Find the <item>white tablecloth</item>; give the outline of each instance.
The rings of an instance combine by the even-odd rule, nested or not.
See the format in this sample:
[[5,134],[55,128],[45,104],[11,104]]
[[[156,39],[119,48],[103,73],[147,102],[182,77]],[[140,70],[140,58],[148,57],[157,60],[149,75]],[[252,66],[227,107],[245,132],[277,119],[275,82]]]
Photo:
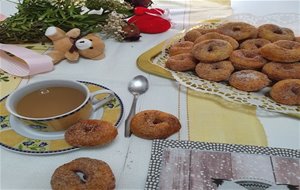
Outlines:
[[[185,101],[185,94],[179,91],[177,82],[148,74],[138,69],[136,65],[136,58],[141,54],[160,42],[173,36],[179,30],[172,29],[162,34],[152,35],[143,34],[139,42],[126,42],[120,43],[110,39],[105,41],[106,47],[105,53],[106,55],[105,59],[97,61],[82,59],[77,63],[72,64],[64,61],[55,66],[55,70],[46,74],[35,75],[28,80],[31,82],[54,78],[60,78],[89,81],[103,85],[108,87],[117,93],[122,100],[125,108],[123,117],[118,129],[119,135],[111,144],[100,148],[86,148],[63,154],[49,155],[45,156],[23,155],[0,148],[0,161],[1,165],[0,184],[0,189],[50,189],[50,182],[51,176],[57,167],[78,157],[88,157],[103,160],[111,166],[116,178],[116,189],[143,189],[146,179],[151,150],[151,145],[152,141],[138,138],[133,135],[131,138],[124,138],[124,124],[125,118],[128,114],[132,100],[132,96],[127,89],[128,82],[136,75],[142,74],[148,78],[150,83],[150,87],[146,94],[140,96],[137,106],[137,112],[147,109],[156,109],[171,113],[177,116],[184,113],[178,113],[178,99],[183,102]],[[262,7],[258,5],[259,1],[236,1],[232,4],[234,12],[247,12],[248,8],[251,13],[259,13],[284,12],[297,12],[299,9],[299,1],[269,1],[261,3]],[[260,120],[268,130],[276,131],[278,138],[282,138],[281,135],[282,126],[291,128],[294,133],[292,138],[285,137],[286,147],[291,148],[300,147],[300,125],[299,120],[283,116],[276,118],[264,118]],[[1,2],[1,12],[6,12],[7,2]],[[158,8],[160,4],[163,8],[173,5],[166,1],[161,4],[157,3]],[[175,15],[181,11],[175,9],[170,11]],[[169,139],[177,139],[176,134]],[[274,140],[273,145],[279,147],[283,145],[277,145]],[[178,22],[178,27],[183,22]],[[182,133],[183,139],[186,134]],[[249,7],[250,3],[253,7]],[[190,1],[183,1],[186,3]]]

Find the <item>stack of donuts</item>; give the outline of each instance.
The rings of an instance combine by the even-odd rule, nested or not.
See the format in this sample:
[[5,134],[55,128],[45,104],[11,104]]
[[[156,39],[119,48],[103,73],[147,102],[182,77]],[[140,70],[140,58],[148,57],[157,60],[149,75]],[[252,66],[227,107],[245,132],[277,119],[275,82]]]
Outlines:
[[206,80],[218,82],[227,82],[233,87],[239,90],[250,92],[258,91],[270,85],[271,89],[268,93],[273,100],[278,103],[288,105],[300,105],[300,37],[295,37],[294,33],[291,29],[278,26],[274,24],[266,24],[256,27],[250,24],[243,22],[227,22],[214,29],[206,29],[198,28],[188,31],[180,42],[173,43],[169,49],[169,57],[165,64],[168,69],[181,72],[190,71],[194,71],[197,76]]

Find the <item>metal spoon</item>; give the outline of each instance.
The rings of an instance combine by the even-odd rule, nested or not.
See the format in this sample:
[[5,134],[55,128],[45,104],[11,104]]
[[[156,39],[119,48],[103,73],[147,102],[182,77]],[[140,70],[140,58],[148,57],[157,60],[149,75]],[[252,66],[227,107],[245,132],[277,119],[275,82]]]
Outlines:
[[131,135],[130,127],[130,123],[132,119],[135,114],[136,110],[136,106],[137,100],[139,96],[147,91],[149,87],[149,84],[147,78],[141,75],[138,75],[131,80],[129,84],[128,89],[133,95],[133,100],[131,108],[128,116],[126,120],[125,121],[125,137],[130,137]]

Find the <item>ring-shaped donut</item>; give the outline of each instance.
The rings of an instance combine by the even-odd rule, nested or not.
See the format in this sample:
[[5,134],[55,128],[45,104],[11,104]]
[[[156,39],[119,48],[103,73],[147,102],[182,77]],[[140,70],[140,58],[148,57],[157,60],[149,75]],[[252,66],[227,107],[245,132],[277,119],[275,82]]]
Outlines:
[[266,39],[272,42],[274,42],[280,40],[294,40],[294,33],[291,29],[287,28],[285,28],[278,26],[274,24],[265,24],[258,27],[258,35],[261,39],[262,38]]
[[89,158],[78,158],[57,168],[54,172],[51,179],[51,185],[53,190],[67,190],[74,189],[78,190],[95,189],[100,189],[111,190],[115,188],[115,178],[113,173],[111,169],[108,164],[103,161]]
[[258,50],[265,45],[271,43],[270,41],[262,38],[258,38],[256,39],[249,39],[245,41],[240,44],[240,49],[254,50]]
[[89,119],[91,120],[82,120],[67,129],[65,133],[65,139],[67,143],[73,146],[79,147],[90,146],[95,146],[107,144],[114,140],[118,133],[118,132],[115,126],[114,126],[109,122],[101,120],[93,120]]
[[258,91],[265,87],[269,85],[271,81],[268,79],[267,75],[264,74],[260,72],[253,70],[240,70],[242,71],[238,71],[232,74],[229,79],[229,84],[235,88],[239,90],[250,92]]
[[137,136],[146,139],[164,139],[179,131],[181,127],[181,125],[177,117],[168,113],[157,110],[146,110],[136,114],[132,119],[131,121],[130,128],[132,133]]
[[227,80],[231,74],[234,70],[234,68],[231,63],[230,61],[219,61],[221,62],[209,63],[198,63],[195,69],[196,74],[201,78],[208,80],[217,82]]
[[185,42],[186,41],[194,42],[198,37],[202,35],[202,34],[199,30],[195,29],[193,29],[185,33],[184,38]]
[[209,39],[211,40],[206,40],[196,44],[194,46],[192,49],[192,53],[194,57],[198,60],[202,62],[216,62],[224,60],[228,58],[232,52],[233,50],[233,48],[230,44],[230,43],[224,40],[216,39]]
[[217,31],[225,35],[230,36],[238,41],[242,41],[248,39],[256,38],[257,36],[257,28],[254,26],[244,22],[229,22],[221,25],[217,28]]
[[190,53],[192,48],[193,48],[194,43],[189,41],[180,41],[182,42],[178,42],[172,45],[169,50],[169,55],[172,56],[184,53]]
[[232,53],[230,56],[230,60],[236,70],[246,70],[244,69],[256,70],[261,69],[267,62],[267,60],[262,57],[257,51],[243,49],[239,49],[232,52]]
[[224,35],[216,32],[209,32],[211,33],[207,33],[200,36],[194,41],[194,44],[196,44],[205,40],[214,39],[219,39],[224,40],[230,43],[233,48],[233,49],[237,49],[239,47],[239,43],[233,38],[229,36]]
[[269,78],[272,80],[277,81],[287,79],[300,79],[300,62],[291,63],[287,64],[288,63],[268,62],[270,63],[265,64],[263,68],[262,67],[262,72],[268,75],[268,79]]
[[191,53],[182,53],[184,54],[173,55],[175,56],[170,56],[167,60],[165,64],[165,66],[171,70],[176,71],[185,71],[194,70],[196,66],[197,62],[197,60],[193,57]]
[[260,54],[265,58],[275,62],[281,62],[288,63],[300,61],[300,43],[295,41],[281,40],[268,44],[260,48]]
[[271,98],[275,101],[282,104],[289,105],[300,105],[300,79],[286,79],[278,82],[272,86],[270,93]]

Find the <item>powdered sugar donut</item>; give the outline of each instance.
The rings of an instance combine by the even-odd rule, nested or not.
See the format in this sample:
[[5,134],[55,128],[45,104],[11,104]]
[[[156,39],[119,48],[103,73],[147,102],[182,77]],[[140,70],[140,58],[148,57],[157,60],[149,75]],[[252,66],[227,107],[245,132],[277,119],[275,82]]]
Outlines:
[[260,72],[253,70],[240,70],[242,71],[238,71],[232,74],[229,79],[229,84],[235,88],[240,90],[250,92],[254,91],[258,91],[265,87],[269,85],[271,81],[268,79],[267,75],[264,74]]

